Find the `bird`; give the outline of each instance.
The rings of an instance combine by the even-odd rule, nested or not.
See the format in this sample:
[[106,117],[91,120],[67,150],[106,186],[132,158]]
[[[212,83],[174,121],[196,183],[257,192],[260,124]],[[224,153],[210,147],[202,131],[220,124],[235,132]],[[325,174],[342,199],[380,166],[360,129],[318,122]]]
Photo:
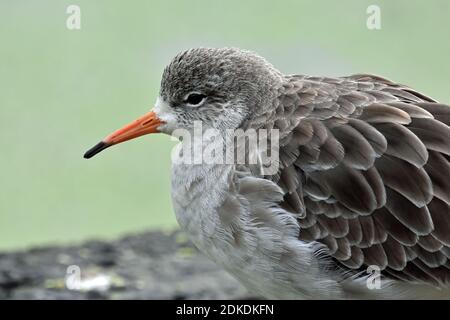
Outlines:
[[[172,161],[171,176],[171,197],[176,218],[181,228],[200,251],[233,276],[256,296],[273,299],[450,299],[450,106],[439,102],[409,87],[376,75],[360,74],[338,77],[312,76],[297,74],[285,75],[265,59],[254,52],[237,48],[201,48],[187,49],[176,55],[163,71],[159,94],[153,109],[133,122],[107,136],[83,155],[88,158],[113,145],[150,133],[174,134],[178,129],[193,134],[196,121],[202,124],[202,134],[209,129],[216,131],[226,147],[233,148],[229,133],[239,130],[265,130],[278,133],[278,153],[274,172],[267,173],[262,163],[216,163]],[[194,143],[181,137],[177,156],[192,152]],[[265,150],[254,147],[250,153],[262,154]],[[211,140],[207,139],[199,143],[202,150]]]

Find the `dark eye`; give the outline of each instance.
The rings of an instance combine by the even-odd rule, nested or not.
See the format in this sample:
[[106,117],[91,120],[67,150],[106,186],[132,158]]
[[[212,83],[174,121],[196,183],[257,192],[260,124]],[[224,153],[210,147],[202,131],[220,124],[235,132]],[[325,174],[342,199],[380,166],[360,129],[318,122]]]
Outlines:
[[197,93],[193,93],[189,94],[185,101],[186,102],[191,105],[197,105],[201,103],[206,97],[205,95]]

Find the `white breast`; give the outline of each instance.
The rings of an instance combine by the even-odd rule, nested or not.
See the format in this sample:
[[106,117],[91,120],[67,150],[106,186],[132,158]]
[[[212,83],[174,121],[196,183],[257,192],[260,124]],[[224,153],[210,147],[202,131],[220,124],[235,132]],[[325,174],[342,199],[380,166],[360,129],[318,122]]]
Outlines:
[[279,187],[269,181],[249,176],[239,177],[232,165],[189,165],[177,164],[172,166],[172,196],[175,213],[179,224],[198,248],[210,258],[228,271],[255,293],[274,298],[291,298],[311,297],[311,291],[320,290],[325,298],[338,295],[339,290],[334,280],[321,277],[318,262],[313,258],[314,245],[304,243],[298,240],[298,226],[296,218],[276,206],[274,201],[280,198]]
[[231,166],[214,166],[175,164],[172,167],[172,175],[171,179],[172,189],[172,200],[177,220],[181,227],[186,231],[196,246],[201,250],[207,248],[216,228],[220,225],[217,215],[217,209],[223,202],[227,192],[228,180],[232,170]]

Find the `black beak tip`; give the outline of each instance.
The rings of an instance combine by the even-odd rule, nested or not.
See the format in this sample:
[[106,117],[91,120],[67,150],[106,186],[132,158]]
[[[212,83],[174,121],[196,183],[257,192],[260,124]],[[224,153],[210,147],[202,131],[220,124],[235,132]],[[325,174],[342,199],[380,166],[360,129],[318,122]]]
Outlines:
[[86,159],[88,159],[92,157],[103,150],[111,146],[110,144],[106,143],[103,141],[100,142],[86,152],[83,157]]

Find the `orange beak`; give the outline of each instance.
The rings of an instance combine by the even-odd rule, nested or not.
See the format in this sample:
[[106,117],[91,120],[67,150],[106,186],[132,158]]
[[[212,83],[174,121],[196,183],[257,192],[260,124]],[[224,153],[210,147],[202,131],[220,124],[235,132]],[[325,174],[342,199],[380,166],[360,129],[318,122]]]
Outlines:
[[109,135],[96,145],[90,149],[84,154],[84,158],[88,159],[92,157],[103,150],[113,145],[147,134],[159,132],[157,129],[164,122],[159,119],[154,112],[149,112],[131,123],[125,126]]

